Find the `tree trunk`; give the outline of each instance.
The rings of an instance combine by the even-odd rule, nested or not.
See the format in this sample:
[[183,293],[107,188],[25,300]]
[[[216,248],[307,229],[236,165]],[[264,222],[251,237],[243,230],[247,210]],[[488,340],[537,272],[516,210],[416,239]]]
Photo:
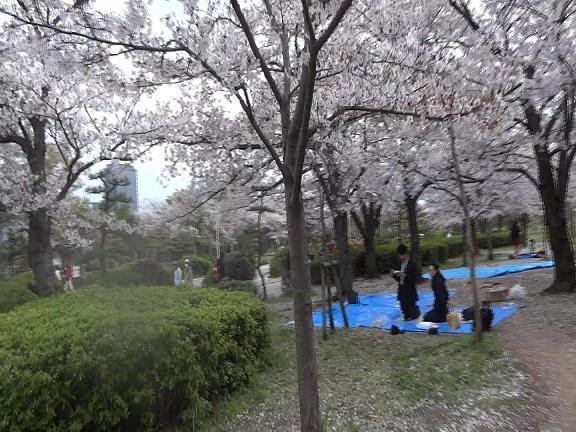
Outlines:
[[486,219],[485,224],[487,243],[487,259],[489,260],[493,260],[494,258],[493,244],[492,237],[491,225],[489,221],[487,220]]
[[335,237],[337,245],[340,281],[342,293],[347,299],[349,303],[357,303],[357,295],[353,289],[353,272],[352,261],[349,249],[348,240],[348,219],[346,213],[340,213],[333,218]]
[[365,274],[367,278],[376,278],[378,275],[377,263],[376,244],[375,235],[366,239],[365,244]]
[[364,243],[365,254],[364,259],[364,272],[367,278],[374,278],[378,276],[378,267],[376,264],[376,233],[380,224],[380,217],[382,214],[382,205],[376,205],[375,201],[370,201],[367,205],[364,201],[360,203],[360,209],[362,212],[362,220],[356,211],[351,212],[352,218],[358,229],[362,235],[362,239]]
[[321,423],[318,384],[316,347],[314,330],[312,320],[312,305],[310,276],[307,264],[307,242],[305,232],[305,218],[301,191],[294,191],[299,195],[292,198],[292,185],[286,184],[285,190],[287,226],[288,230],[288,242],[293,293],[295,330],[299,399],[301,426],[302,431],[319,432]]
[[467,268],[468,264],[468,259],[469,253],[468,248],[468,244],[466,240],[467,231],[466,230],[466,222],[464,221],[461,226],[463,239],[463,249],[464,251],[462,261],[462,266]]
[[576,291],[576,269],[573,249],[567,226],[566,215],[566,200],[570,174],[570,163],[565,151],[561,152],[557,169],[553,165],[552,156],[545,146],[534,145],[534,149],[538,167],[538,189],[543,203],[545,222],[555,263],[555,279],[552,285],[545,290],[546,293],[571,292]]
[[[46,207],[28,212],[28,261],[34,275],[36,293],[43,298],[56,294],[56,282],[52,260],[51,229],[51,220]],[[34,195],[41,197],[46,194],[46,120],[34,117],[29,120],[34,132],[33,142],[27,147],[26,156],[31,173],[35,178],[31,188]],[[43,87],[42,92],[43,96],[47,96],[47,88]]]
[[558,197],[553,190],[541,188],[542,201],[543,199],[546,229],[548,233],[551,248],[555,263],[555,279],[553,284],[545,290],[546,293],[573,292],[576,290],[576,269],[572,244],[569,236],[565,213],[565,197]]
[[523,247],[527,247],[528,239],[528,231],[529,219],[529,215],[525,213],[523,213],[521,217],[522,233],[522,243]]
[[471,220],[472,232],[472,243],[474,248],[473,250],[475,255],[478,256],[479,254],[479,247],[477,231],[477,223],[476,219],[472,218]]
[[322,308],[322,335],[324,340],[328,339],[326,312],[326,300],[327,302],[326,293],[326,288],[325,265],[326,261],[325,257],[326,247],[326,230],[324,206],[324,194],[321,186],[319,187],[320,201],[320,211],[321,233],[320,259],[321,263],[321,286]]
[[473,299],[473,304],[475,315],[475,323],[474,338],[475,342],[480,342],[482,338],[482,315],[480,305],[480,301],[477,288],[475,259],[476,257],[473,239],[473,229],[472,220],[469,209],[468,198],[462,180],[456,148],[456,139],[452,128],[450,125],[449,130],[452,158],[457,181],[459,189],[460,201],[464,214],[465,224],[466,241],[468,252],[468,259],[470,276],[470,280]]
[[107,232],[105,228],[101,228],[100,232],[101,234],[100,238],[99,251],[99,256],[100,276],[102,280],[105,276],[107,271],[106,254],[106,248]]
[[263,247],[263,242],[261,224],[262,216],[263,200],[262,196],[260,200],[260,205],[261,209],[258,213],[257,226],[258,224],[258,244],[257,267],[257,272],[259,276],[261,282],[262,294],[264,300],[267,300],[267,292],[265,278],[261,270],[262,263]]
[[376,233],[380,224],[382,205],[377,205],[371,200],[367,206],[363,201],[361,204],[362,220],[356,211],[351,212],[352,217],[357,227],[363,238],[363,242],[365,247],[365,275],[369,278],[375,278],[378,274],[376,259]]
[[29,212],[28,217],[29,224],[28,231],[28,262],[34,276],[36,294],[42,297],[47,297],[55,294],[57,290],[56,285],[56,281],[53,266],[53,261],[51,242],[51,221],[49,216],[47,210],[43,208]]
[[417,266],[418,272],[418,277],[420,281],[421,279],[422,260],[421,256],[420,239],[418,226],[417,211],[417,199],[407,195],[405,197],[405,204],[407,209],[409,225],[410,235],[411,251],[411,255]]

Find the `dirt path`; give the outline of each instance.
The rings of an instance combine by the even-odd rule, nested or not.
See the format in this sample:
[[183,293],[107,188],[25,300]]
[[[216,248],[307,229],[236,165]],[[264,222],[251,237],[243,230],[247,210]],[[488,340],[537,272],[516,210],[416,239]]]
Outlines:
[[552,282],[553,274],[551,270],[521,273],[493,280],[508,286],[519,284],[527,289],[527,297],[517,301],[521,307],[518,313],[494,330],[504,339],[507,348],[518,363],[519,367],[531,376],[537,385],[549,416],[541,427],[543,431],[560,431],[572,432],[576,430],[576,294],[543,296],[540,292]]

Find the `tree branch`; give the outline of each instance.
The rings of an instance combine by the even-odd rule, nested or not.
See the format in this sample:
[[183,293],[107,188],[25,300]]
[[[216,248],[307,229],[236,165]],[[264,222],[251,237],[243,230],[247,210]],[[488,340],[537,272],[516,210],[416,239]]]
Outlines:
[[282,106],[285,102],[276,82],[273,77],[269,68],[256,43],[251,29],[239,5],[237,0],[230,0],[231,4],[234,11],[239,20],[252,52],[258,61],[271,90],[279,105]]
[[500,168],[502,169],[497,169],[496,172],[502,172],[515,173],[520,174],[527,178],[536,188],[538,190],[540,189],[540,185],[536,178],[529,173],[526,169],[522,168]]
[[27,155],[29,150],[31,150],[30,143],[30,142],[23,137],[19,136],[15,134],[8,134],[6,135],[0,136],[0,144],[15,144],[22,148],[22,149]]
[[303,14],[305,23],[310,40],[312,46],[315,46],[317,41],[309,10],[308,4],[308,0],[301,0]]
[[326,29],[320,37],[315,45],[316,52],[319,52],[329,39],[336,29],[352,4],[352,0],[344,0],[340,6],[338,10]]
[[330,121],[334,120],[340,116],[348,112],[355,112],[357,111],[377,115],[384,114],[389,115],[409,117],[434,121],[445,121],[451,118],[461,116],[465,116],[472,113],[479,108],[473,108],[469,111],[451,114],[447,114],[444,116],[437,116],[408,111],[404,111],[391,108],[384,108],[360,106],[342,106],[337,109],[335,113],[328,117]]
[[479,25],[474,19],[470,10],[466,4],[460,1],[453,0],[449,0],[449,3],[458,13],[460,15],[465,19],[470,27],[475,31],[479,30]]

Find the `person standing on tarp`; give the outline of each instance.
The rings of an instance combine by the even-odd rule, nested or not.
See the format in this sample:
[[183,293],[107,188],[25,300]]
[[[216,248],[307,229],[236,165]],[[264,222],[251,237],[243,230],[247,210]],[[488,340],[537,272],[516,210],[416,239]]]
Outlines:
[[520,253],[520,235],[521,233],[520,228],[516,220],[512,224],[510,232],[511,241],[514,248],[514,256],[518,256]]
[[418,270],[416,262],[410,256],[406,245],[402,244],[398,246],[397,250],[401,263],[401,267],[400,271],[396,271],[393,276],[398,282],[398,299],[405,321],[416,320],[420,315],[420,311],[417,304],[418,298],[417,290]]

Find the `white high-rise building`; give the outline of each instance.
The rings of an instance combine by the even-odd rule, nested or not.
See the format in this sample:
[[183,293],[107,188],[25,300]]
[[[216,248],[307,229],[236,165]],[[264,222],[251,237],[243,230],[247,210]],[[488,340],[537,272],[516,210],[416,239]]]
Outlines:
[[126,185],[119,185],[115,187],[114,193],[123,195],[130,199],[129,207],[135,214],[138,210],[138,186],[137,171],[130,163],[120,163],[116,160],[113,160],[105,169],[106,173],[119,179],[125,179],[128,184]]

